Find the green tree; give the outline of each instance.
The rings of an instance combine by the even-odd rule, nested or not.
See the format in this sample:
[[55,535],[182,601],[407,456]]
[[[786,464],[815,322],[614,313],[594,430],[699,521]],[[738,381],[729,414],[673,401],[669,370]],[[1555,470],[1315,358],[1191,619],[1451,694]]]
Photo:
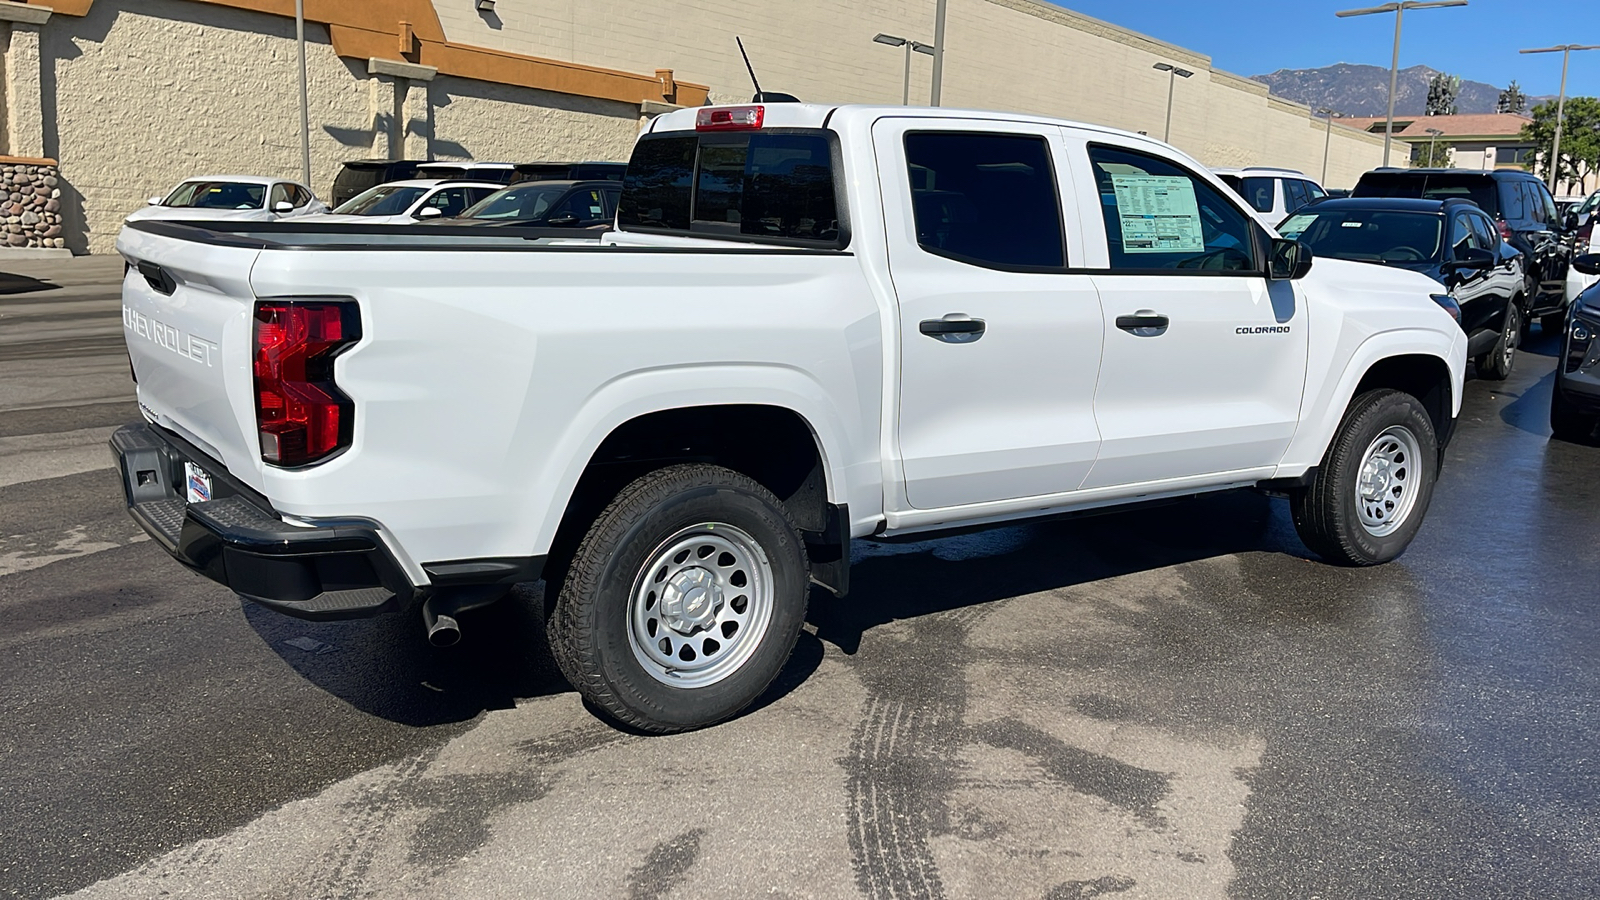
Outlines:
[[1413,144],[1411,156],[1413,167],[1447,167],[1451,166],[1450,145],[1441,141],[1420,142],[1420,141]]
[[[1560,150],[1561,159],[1556,170],[1556,186],[1576,182],[1583,177],[1600,169],[1600,99],[1592,97],[1573,97],[1566,100]],[[1531,171],[1548,174],[1550,170],[1550,157],[1554,140],[1557,112],[1557,102],[1540,103],[1532,112],[1533,123],[1523,127],[1520,138],[1535,145],[1535,157],[1524,165]]]
[[1527,108],[1527,97],[1521,90],[1519,85],[1514,79],[1508,87],[1500,93],[1496,106],[1496,112],[1501,113],[1523,114]]
[[1462,81],[1460,77],[1438,73],[1431,78],[1429,84],[1426,109],[1426,116],[1453,115],[1458,111],[1457,101]]

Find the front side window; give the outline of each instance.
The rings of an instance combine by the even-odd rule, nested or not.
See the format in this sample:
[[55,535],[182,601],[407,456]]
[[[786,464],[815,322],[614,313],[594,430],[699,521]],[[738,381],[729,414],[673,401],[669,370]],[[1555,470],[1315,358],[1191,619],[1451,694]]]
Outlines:
[[591,189],[576,190],[561,205],[553,217],[570,216],[582,222],[605,219],[604,203],[599,190]]
[[619,225],[625,229],[688,232],[712,236],[749,238],[838,247],[843,240],[834,171],[832,141],[825,132],[795,130],[646,137],[637,144],[625,176],[618,214]]
[[1453,257],[1460,260],[1464,255],[1464,251],[1470,249],[1487,249],[1482,244],[1472,224],[1472,217],[1466,213],[1459,213],[1453,218],[1450,238]]
[[468,205],[467,189],[462,187],[441,189],[429,197],[418,212],[429,207],[441,210],[441,217],[453,217],[459,215]]
[[1055,181],[1048,142],[1041,136],[990,133],[918,132],[905,135],[905,144],[917,239],[923,250],[963,262],[1006,269],[1057,268],[1066,265],[1059,193]]
[[1092,145],[1089,149],[1104,221],[1112,271],[1158,271],[1162,270],[1258,272],[1251,220],[1207,182],[1175,164],[1159,158],[1114,147]]
[[1285,179],[1283,182],[1285,194],[1285,212],[1292,212],[1299,209],[1309,203],[1311,198],[1305,188],[1305,182],[1295,179]]
[[1502,241],[1497,229],[1486,215],[1472,213],[1469,217],[1475,234],[1481,246],[1491,251],[1497,250]]
[[279,203],[290,202],[289,184],[285,183],[276,183],[271,189],[268,208],[275,211]]
[[162,205],[175,208],[188,208],[222,210],[261,209],[267,193],[267,187],[263,184],[248,184],[233,182],[196,181],[182,184],[168,196]]

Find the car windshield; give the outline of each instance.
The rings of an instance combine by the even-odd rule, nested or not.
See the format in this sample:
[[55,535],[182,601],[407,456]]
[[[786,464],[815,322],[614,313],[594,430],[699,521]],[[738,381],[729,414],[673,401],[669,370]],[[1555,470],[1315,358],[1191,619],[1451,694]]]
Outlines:
[[1367,262],[1402,265],[1435,261],[1441,253],[1442,218],[1428,213],[1388,210],[1340,209],[1296,214],[1284,221],[1278,230],[1283,237],[1298,240],[1308,245],[1315,256]]
[[464,212],[462,218],[506,220],[536,220],[545,218],[566,191],[564,187],[539,187],[530,186],[510,188],[496,192]]
[[426,192],[427,188],[414,186],[380,185],[358,195],[333,211],[338,214],[377,216],[402,215]]
[[182,184],[171,193],[161,205],[168,207],[227,210],[262,208],[267,185],[218,181],[197,181]]

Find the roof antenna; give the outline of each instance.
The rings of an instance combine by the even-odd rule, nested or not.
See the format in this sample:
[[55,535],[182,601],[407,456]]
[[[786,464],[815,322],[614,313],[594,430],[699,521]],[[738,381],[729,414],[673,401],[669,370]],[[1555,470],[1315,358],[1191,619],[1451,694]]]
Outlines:
[[736,36],[736,41],[752,81],[755,91],[751,103],[778,102],[800,102],[797,98],[792,95],[776,92],[768,93],[762,91],[747,53],[740,37]]

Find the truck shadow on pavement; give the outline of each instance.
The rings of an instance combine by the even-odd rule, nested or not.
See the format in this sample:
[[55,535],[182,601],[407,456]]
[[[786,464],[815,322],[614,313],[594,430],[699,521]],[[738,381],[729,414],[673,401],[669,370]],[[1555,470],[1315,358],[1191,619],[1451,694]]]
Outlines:
[[811,619],[820,639],[853,656],[867,631],[895,621],[977,606],[996,601],[1239,552],[1265,551],[1310,557],[1289,526],[1285,509],[1277,516],[1272,499],[1250,491],[1234,491],[1183,500],[1167,505],[1016,526],[948,538],[906,543],[858,543],[852,555],[852,593],[842,600],[827,597],[820,607],[814,603]]
[[[982,605],[999,600],[1238,552],[1261,551],[1308,556],[1272,499],[1244,491],[1200,497],[1163,506],[1083,518],[1014,526],[952,537],[897,543],[858,542],[853,558],[851,594],[842,600],[813,588],[808,623],[788,663],[766,693],[741,715],[749,715],[779,700],[807,680],[822,662],[825,642],[854,656],[866,632],[892,622]],[[414,611],[343,622],[303,622],[241,600],[244,616],[263,642],[302,678],[368,714],[419,728],[469,720],[486,710],[512,708],[518,700],[571,692],[549,653],[543,625],[544,583],[520,584],[506,601],[462,615],[463,642],[444,650],[429,645]]]
[[0,271],[0,296],[28,293],[51,290],[58,290],[60,286],[50,282],[27,276]]

